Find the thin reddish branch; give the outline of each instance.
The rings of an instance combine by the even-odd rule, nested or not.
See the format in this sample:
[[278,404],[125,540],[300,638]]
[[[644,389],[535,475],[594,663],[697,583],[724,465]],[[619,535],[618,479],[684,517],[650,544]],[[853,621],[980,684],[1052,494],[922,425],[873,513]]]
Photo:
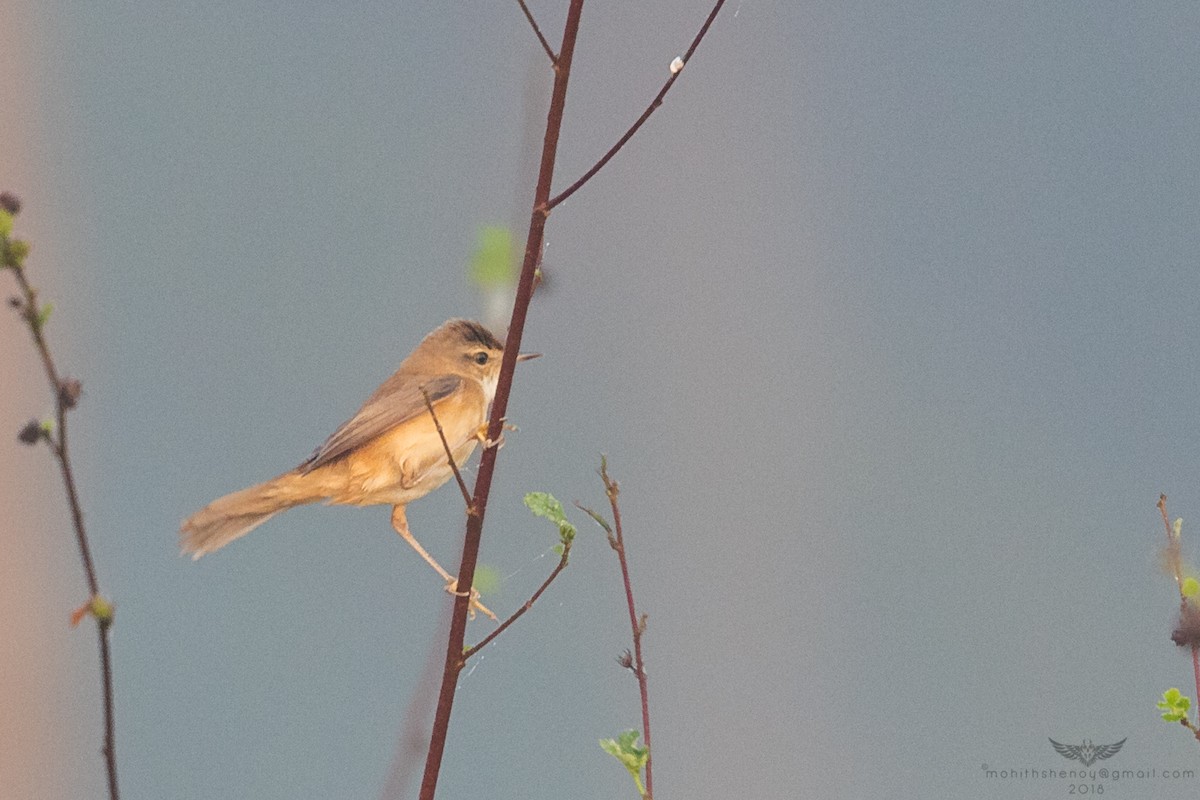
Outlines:
[[[506,413],[528,308],[533,294],[535,272],[543,246],[546,215],[545,205],[550,193],[559,137],[563,120],[568,83],[580,22],[583,0],[571,0],[564,28],[562,44],[557,62],[538,177],[525,252],[504,351],[496,395],[493,402],[487,438],[495,442],[499,439]],[[454,601],[442,680],[420,794],[421,800],[433,800],[446,741],[458,677],[464,663],[462,657],[469,601],[469,590]],[[483,450],[473,494],[476,512],[468,516],[458,577],[458,586],[472,587],[489,496],[499,447],[493,446]]]
[[[528,308],[537,284],[537,272],[542,253],[546,220],[551,209],[576,191],[603,167],[657,108],[680,70],[673,66],[672,76],[648,109],[610,152],[565,192],[551,200],[550,195],[570,73],[584,0],[570,0],[560,51],[556,58],[546,42],[542,46],[554,60],[554,82],[524,257],[508,331],[499,379],[488,427],[488,441],[499,441],[510,395],[514,369],[520,349]],[[458,677],[464,665],[463,653],[469,596],[456,597],[452,613],[442,680],[420,794],[421,800],[433,800],[446,741]],[[473,494],[475,512],[468,516],[458,576],[458,586],[472,586],[498,450],[494,445],[483,449]],[[642,696],[646,744],[649,748],[649,721],[640,645],[641,628],[634,617],[635,640]],[[692,56],[724,3],[718,0],[682,60],[684,64]],[[540,32],[523,1],[518,0],[541,40]],[[623,558],[628,600],[632,611],[632,595]],[[647,787],[650,788],[650,771],[647,763]]]
[[651,738],[647,675],[645,670],[642,649],[642,636],[645,631],[645,615],[637,615],[623,536],[622,520],[618,501],[619,485],[608,476],[606,461],[602,459],[601,474],[612,511],[614,532],[610,537],[610,543],[618,555],[623,581],[632,632],[634,653],[634,670],[639,686],[643,727],[643,739],[647,752],[645,771],[646,800],[653,800],[652,762],[653,754]]
[[462,654],[462,661],[464,662],[488,645],[531,608],[550,585],[568,565],[570,542],[565,542],[559,562],[542,584],[522,606],[482,640],[475,645],[464,650]]
[[43,331],[44,322],[38,304],[38,294],[26,277],[23,266],[19,264],[7,266],[13,272],[23,295],[22,317],[26,321],[56,403],[56,429],[43,435],[58,462],[67,497],[78,547],[91,599],[89,604],[97,624],[104,720],[104,741],[101,750],[104,758],[110,800],[119,800],[115,746],[115,716],[111,650],[109,632],[112,622],[112,606],[103,600],[104,614],[96,613],[100,598],[99,586],[69,452],[67,430],[67,412],[75,400],[75,396],[68,399],[69,391],[56,366]]
[[527,20],[531,26],[540,43],[553,65],[557,66],[558,58],[555,54],[542,33],[525,1],[526,0],[517,0],[517,1]]
[[[655,97],[641,115],[617,142],[586,172],[566,189],[547,202],[546,209],[547,213],[570,197],[584,185],[612,159],[663,102],[665,96],[682,72],[681,67],[674,70]],[[701,28],[681,60],[684,66],[689,61],[706,34],[726,0],[717,0]]]
[[442,426],[433,407],[430,397],[423,385],[420,389],[442,444],[455,478],[460,489],[469,514],[474,514],[474,503],[457,464],[447,440]]

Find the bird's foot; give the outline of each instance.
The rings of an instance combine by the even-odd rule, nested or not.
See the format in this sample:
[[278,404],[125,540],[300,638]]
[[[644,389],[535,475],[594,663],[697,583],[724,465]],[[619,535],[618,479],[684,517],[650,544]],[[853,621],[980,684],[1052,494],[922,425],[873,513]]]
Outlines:
[[444,586],[447,592],[457,597],[462,597],[466,596],[470,599],[468,610],[469,618],[474,619],[476,612],[480,612],[494,621],[498,621],[498,617],[489,609],[479,601],[480,593],[473,588],[468,592],[459,591],[457,587],[457,579],[452,579]]
[[509,424],[507,421],[502,421],[502,427],[500,435],[497,439],[490,439],[487,435],[489,424],[485,423],[478,427],[474,437],[482,444],[485,449],[489,449],[493,447],[502,447],[505,442],[504,430],[510,430],[515,432],[519,429],[514,425]]

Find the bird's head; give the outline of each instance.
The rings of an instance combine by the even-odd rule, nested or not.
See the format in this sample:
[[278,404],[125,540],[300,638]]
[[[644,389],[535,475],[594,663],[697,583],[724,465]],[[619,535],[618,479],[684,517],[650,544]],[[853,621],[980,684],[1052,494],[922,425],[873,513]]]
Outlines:
[[[428,335],[413,353],[413,361],[419,360],[422,371],[430,373],[452,374],[479,381],[483,386],[489,400],[495,395],[504,349],[503,344],[485,327],[477,322],[464,319],[452,319],[443,324]],[[518,362],[538,357],[538,353],[518,354]]]

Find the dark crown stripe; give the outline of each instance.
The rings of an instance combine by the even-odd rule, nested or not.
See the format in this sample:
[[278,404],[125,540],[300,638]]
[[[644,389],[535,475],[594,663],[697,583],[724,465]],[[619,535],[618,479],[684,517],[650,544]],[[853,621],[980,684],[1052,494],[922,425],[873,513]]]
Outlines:
[[453,323],[454,329],[464,342],[477,344],[491,349],[502,350],[503,346],[489,330],[479,323],[468,320],[458,320]]

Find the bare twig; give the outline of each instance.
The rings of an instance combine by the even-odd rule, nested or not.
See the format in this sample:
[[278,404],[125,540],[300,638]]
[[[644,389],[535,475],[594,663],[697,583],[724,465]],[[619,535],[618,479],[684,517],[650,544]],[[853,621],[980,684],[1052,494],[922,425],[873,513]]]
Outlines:
[[610,536],[610,543],[618,556],[622,575],[633,639],[634,662],[632,668],[638,680],[643,726],[643,740],[648,753],[645,767],[646,777],[646,800],[653,800],[652,762],[653,752],[651,737],[647,679],[642,652],[642,636],[646,629],[647,618],[645,614],[637,615],[623,536],[622,520],[618,500],[620,485],[608,475],[606,460],[602,457],[600,472],[613,514],[613,532]]
[[[12,270],[22,294],[18,308],[29,329],[55,400],[55,425],[53,430],[42,429],[39,437],[46,441],[59,465],[90,597],[82,609],[96,619],[103,695],[104,731],[103,753],[110,800],[119,800],[115,747],[115,724],[112,665],[109,631],[113,621],[113,606],[101,596],[90,545],[85,526],[68,445],[67,411],[78,402],[80,388],[77,380],[61,378],[44,334],[46,310],[39,307],[37,290],[30,284],[25,273],[23,259],[14,255],[13,246],[19,242],[4,235],[2,239],[3,266]],[[20,206],[11,195],[5,194],[5,212],[16,215],[10,208]]]
[[447,440],[444,431],[435,411],[427,390],[421,385],[420,390],[424,398],[428,410],[433,420],[455,478],[460,489],[469,514],[474,514],[474,503],[457,464]]
[[477,644],[464,650],[462,654],[462,661],[464,662],[488,645],[502,633],[519,618],[530,609],[551,584],[567,566],[570,552],[570,541],[565,541],[562,546],[563,548],[559,562],[542,584],[522,606],[495,629]]
[[82,512],[67,446],[66,404],[62,402],[63,383],[54,362],[43,332],[43,324],[39,317],[38,294],[28,281],[23,267],[11,267],[23,295],[21,315],[29,328],[56,401],[56,430],[45,438],[59,464],[67,495],[86,580],[91,594],[96,596],[99,592],[94,564],[83,520]]
[[558,59],[542,33],[525,1],[526,0],[516,0],[531,26],[545,52],[553,65],[557,67]]
[[678,67],[672,65],[672,73],[653,100],[641,115],[617,142],[582,176],[566,189],[548,201],[545,208],[547,213],[567,199],[585,184],[611,160],[663,102],[665,96],[677,79],[683,67],[691,58],[726,0],[717,0],[700,30],[684,55],[678,60]]
[[[567,15],[560,54],[557,61],[538,178],[524,258],[506,340],[501,369],[487,434],[489,439],[498,441],[506,413],[526,318],[534,287],[534,276],[543,245],[546,216],[545,204],[549,197],[565,105],[567,88],[580,22],[583,0],[571,0]],[[460,671],[469,603],[468,596],[456,597],[452,614],[442,680],[420,794],[421,800],[433,800],[435,793]],[[460,586],[471,586],[477,562],[483,525],[499,448],[484,448],[477,474],[474,493],[476,513],[468,516],[458,579]]]

